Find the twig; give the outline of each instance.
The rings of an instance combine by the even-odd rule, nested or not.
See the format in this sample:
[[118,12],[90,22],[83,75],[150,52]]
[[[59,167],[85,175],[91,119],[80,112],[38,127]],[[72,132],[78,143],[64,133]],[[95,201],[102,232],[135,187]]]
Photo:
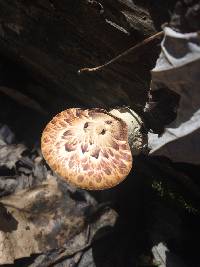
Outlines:
[[120,59],[120,58],[129,54],[129,53],[134,51],[148,44],[153,41],[153,40],[158,38],[162,36],[163,35],[163,31],[161,31],[145,39],[141,42],[130,48],[125,51],[112,59],[104,64],[93,68],[83,68],[78,70],[78,74],[80,74],[84,72],[93,72],[98,71],[106,67]]

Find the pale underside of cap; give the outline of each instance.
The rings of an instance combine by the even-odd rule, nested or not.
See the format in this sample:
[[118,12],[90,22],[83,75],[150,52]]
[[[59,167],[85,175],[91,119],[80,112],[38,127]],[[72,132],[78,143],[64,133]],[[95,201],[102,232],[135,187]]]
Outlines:
[[72,108],[64,111],[55,116],[47,125],[43,132],[41,140],[41,147],[43,155],[48,164],[56,173],[69,182],[78,187],[93,190],[99,190],[113,187],[123,181],[129,173],[132,167],[132,157],[128,141],[128,128],[126,123],[120,119],[108,113],[102,109],[84,109]]

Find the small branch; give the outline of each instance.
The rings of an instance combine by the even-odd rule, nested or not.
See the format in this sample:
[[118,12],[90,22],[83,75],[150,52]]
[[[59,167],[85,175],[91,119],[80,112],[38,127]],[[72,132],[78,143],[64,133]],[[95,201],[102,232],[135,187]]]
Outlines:
[[150,43],[155,39],[162,37],[163,33],[163,31],[161,31],[145,39],[141,42],[130,48],[125,51],[112,59],[104,64],[93,68],[83,68],[78,70],[78,74],[80,74],[84,72],[95,72],[100,70],[106,67],[115,62],[124,56],[128,55],[129,53],[133,52],[139,48],[140,48]]

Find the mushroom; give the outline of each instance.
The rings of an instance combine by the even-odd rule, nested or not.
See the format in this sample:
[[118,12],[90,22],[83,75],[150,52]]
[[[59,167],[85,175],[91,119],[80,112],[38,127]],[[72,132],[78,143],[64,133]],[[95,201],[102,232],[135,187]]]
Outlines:
[[113,187],[123,181],[129,173],[132,167],[132,157],[141,151],[146,140],[145,135],[141,133],[142,120],[133,111],[126,108],[118,109],[114,109],[109,112],[102,109],[86,109],[72,108],[63,111],[55,116],[47,125],[43,132],[41,140],[41,145],[42,153],[49,166],[59,175],[67,181],[78,187],[93,190],[99,190]]

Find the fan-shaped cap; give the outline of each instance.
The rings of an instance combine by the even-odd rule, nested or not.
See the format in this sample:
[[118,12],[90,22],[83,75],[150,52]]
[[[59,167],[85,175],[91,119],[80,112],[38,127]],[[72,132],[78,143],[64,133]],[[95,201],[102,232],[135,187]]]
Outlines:
[[120,119],[108,113],[102,109],[83,110],[78,108],[72,108],[64,111],[55,116],[47,125],[43,132],[41,142],[41,147],[44,158],[53,170],[62,177],[71,183],[79,187],[92,190],[98,190],[113,187],[125,179],[132,167],[132,157],[128,142],[128,129],[126,123]]

